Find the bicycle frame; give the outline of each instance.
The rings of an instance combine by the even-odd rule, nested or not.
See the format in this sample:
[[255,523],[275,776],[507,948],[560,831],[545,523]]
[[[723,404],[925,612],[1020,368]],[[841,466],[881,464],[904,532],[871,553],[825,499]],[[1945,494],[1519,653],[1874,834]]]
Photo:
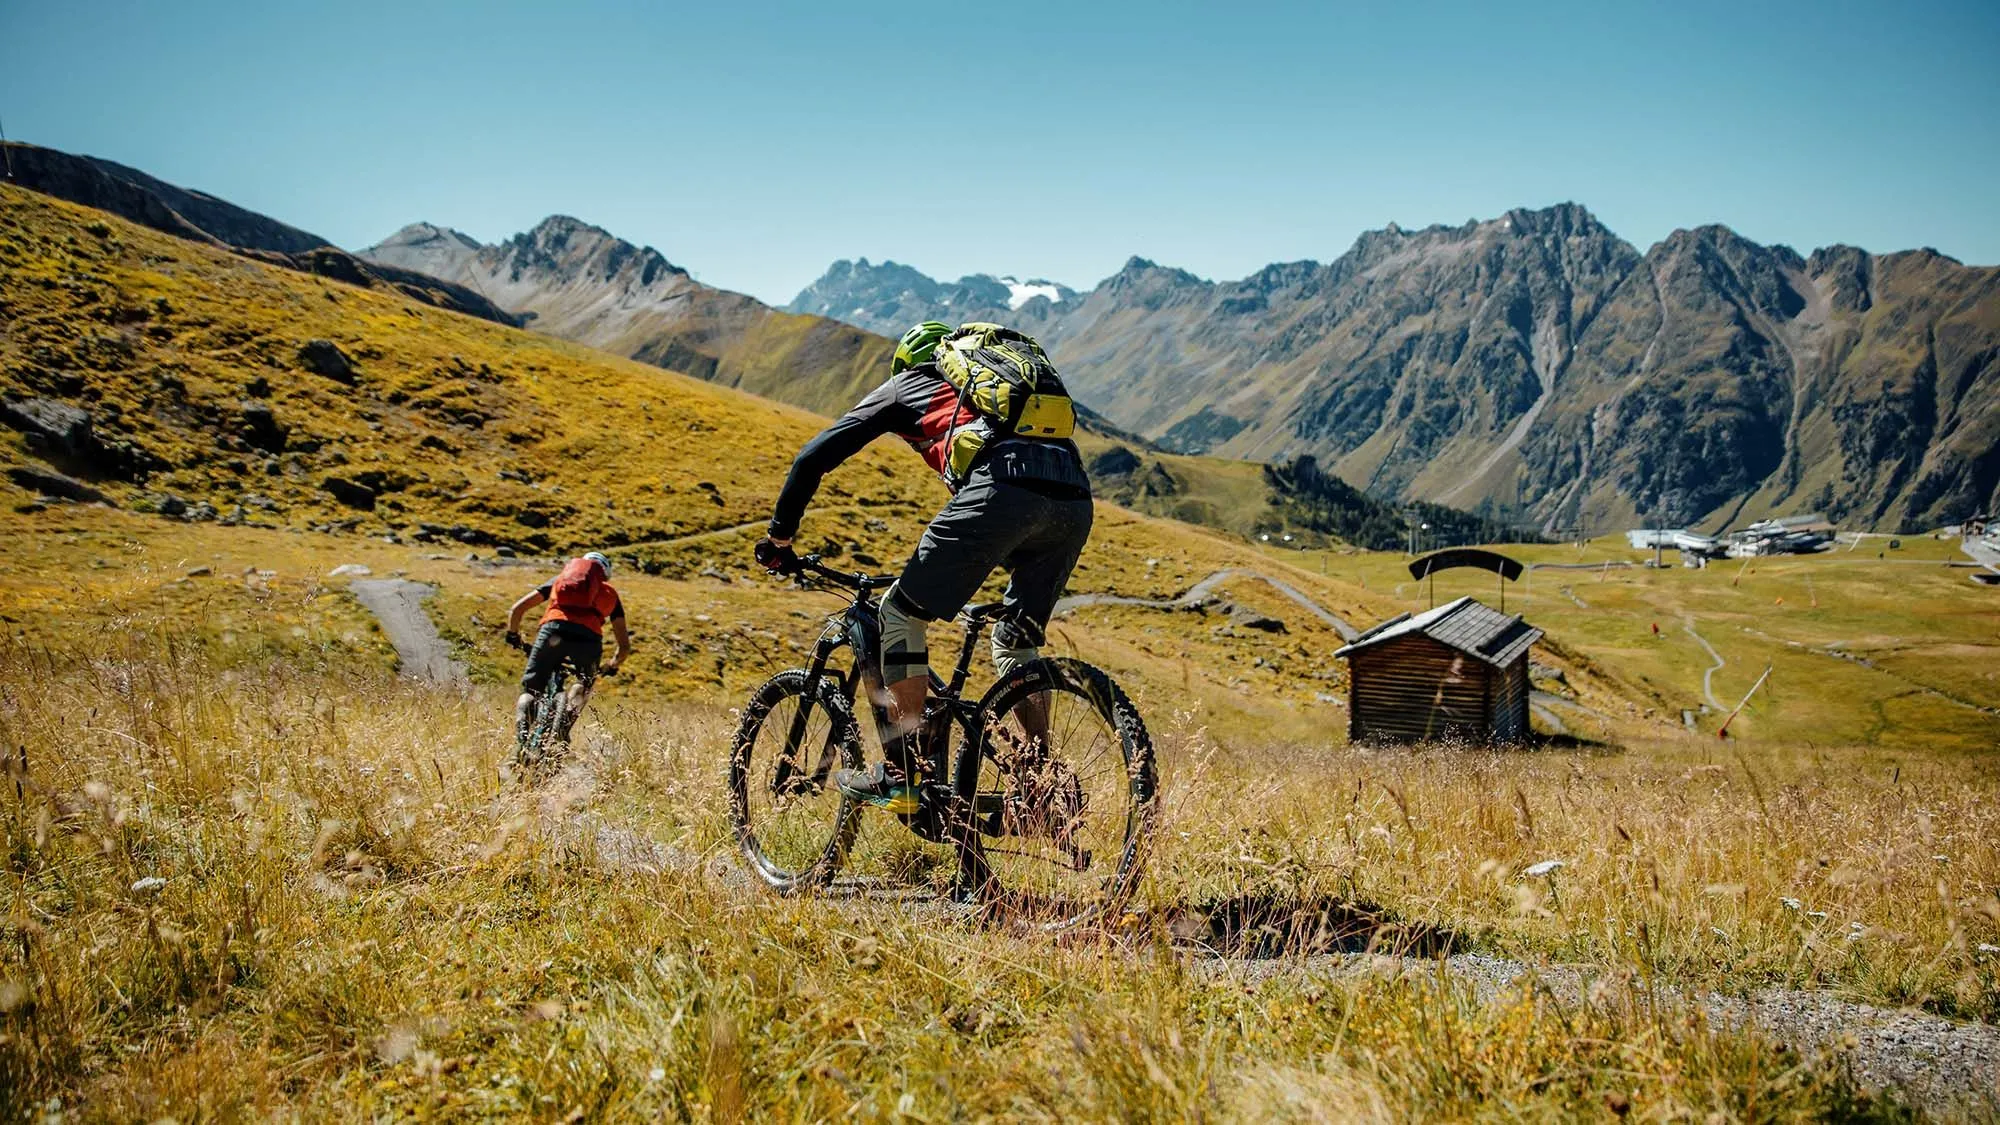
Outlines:
[[[931,672],[915,776],[916,808],[896,816],[916,837],[953,848],[959,857],[953,895],[979,898],[1006,893],[991,862],[1052,865],[1078,886],[1028,890],[1024,903],[1055,909],[1089,908],[1056,924],[1070,927],[1128,892],[1137,872],[1155,791],[1151,744],[1130,702],[1104,672],[1069,658],[1042,658],[1012,668],[972,700],[965,695],[980,634],[1008,612],[1004,602],[967,606],[956,622],[963,631],[959,650],[944,679]],[[759,838],[763,816],[749,810],[753,790],[768,790],[779,811],[794,797],[817,799],[829,791],[834,766],[862,764],[856,705],[865,693],[880,737],[892,746],[896,738],[879,650],[883,633],[881,592],[893,584],[889,577],[835,571],[810,554],[796,559],[791,574],[844,588],[846,605],[825,617],[805,667],[780,672],[753,693],[732,746],[729,785],[739,845],[758,872],[782,893],[825,886],[845,861],[864,799],[840,795],[829,838],[802,865],[789,857],[773,862]],[[1060,691],[1099,718],[1124,761],[1125,793],[1085,788],[1114,781],[1101,770],[1086,779],[1050,740],[1049,707]],[[1096,838],[1082,819],[1099,795],[1106,798],[1105,830],[1118,833],[1115,865],[1095,874]],[[829,723],[817,748],[807,740],[816,711]],[[780,746],[757,751],[760,737],[782,735]],[[790,717],[777,718],[781,701],[796,706]],[[1034,842],[1026,845],[988,844],[1010,837]]]
[[[853,600],[841,613],[829,617],[812,651],[803,699],[816,699],[822,681],[831,673],[849,700],[858,700],[857,687],[865,690],[879,740],[886,746],[896,733],[889,714],[879,655],[881,639],[880,608],[874,593],[894,582],[891,577],[841,572],[824,566],[815,555],[800,559],[801,570],[855,591]],[[938,711],[926,710],[926,723],[949,718],[976,732],[979,702],[963,697],[977,643],[987,624],[1004,610],[999,602],[969,607],[963,612],[963,639],[948,682],[930,673],[929,700]],[[923,771],[932,783],[944,788],[971,774],[983,741],[975,735],[960,750],[972,760],[948,761],[949,739],[932,737],[924,748]],[[933,836],[939,794],[935,790],[923,796],[924,809],[903,819],[922,836]],[[804,737],[809,708],[801,707],[792,717],[784,746],[799,747]],[[823,786],[832,766],[831,742],[810,772],[810,784]],[[772,782],[778,791],[793,783],[794,771],[805,768],[782,758]],[[842,648],[853,649],[854,663],[842,672],[831,666]],[[957,794],[970,802],[972,793]]]
[[549,681],[534,704],[534,718],[529,727],[527,738],[520,749],[525,751],[531,744],[538,753],[546,751],[548,743],[556,738],[556,732],[580,716],[598,678],[594,675],[577,675],[583,691],[572,709],[568,700],[568,689],[571,670],[567,663],[560,663],[551,671]]

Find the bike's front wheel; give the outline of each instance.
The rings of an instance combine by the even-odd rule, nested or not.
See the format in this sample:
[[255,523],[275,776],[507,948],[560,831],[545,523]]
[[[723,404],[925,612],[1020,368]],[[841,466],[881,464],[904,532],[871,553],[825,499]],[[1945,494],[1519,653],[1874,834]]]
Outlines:
[[1152,831],[1158,782],[1154,749],[1138,711],[1109,675],[1081,661],[1059,658],[1033,661],[1000,679],[981,700],[979,729],[970,732],[955,768],[954,789],[974,822],[959,842],[967,871],[989,900],[1047,930],[1069,929],[1117,913],[1137,886]]
[[859,806],[843,798],[830,780],[833,769],[862,767],[861,736],[849,701],[834,678],[821,676],[813,698],[807,698],[809,672],[795,668],[778,674],[761,686],[746,705],[732,745],[729,778],[732,822],[740,850],[750,869],[781,894],[824,887],[841,867],[859,825]]

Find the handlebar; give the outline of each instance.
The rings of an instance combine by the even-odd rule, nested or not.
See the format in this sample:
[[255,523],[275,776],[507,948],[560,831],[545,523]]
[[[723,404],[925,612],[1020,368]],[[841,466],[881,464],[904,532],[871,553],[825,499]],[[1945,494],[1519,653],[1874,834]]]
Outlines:
[[811,574],[835,584],[859,591],[870,591],[887,588],[897,580],[895,575],[872,575],[864,573],[839,571],[825,565],[818,554],[808,554],[797,558],[794,574]]

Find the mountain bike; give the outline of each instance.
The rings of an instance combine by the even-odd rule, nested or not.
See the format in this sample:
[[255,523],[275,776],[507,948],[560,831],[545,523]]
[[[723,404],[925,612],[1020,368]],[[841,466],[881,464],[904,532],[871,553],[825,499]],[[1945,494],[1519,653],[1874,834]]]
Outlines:
[[[1153,826],[1157,780],[1154,750],[1143,721],[1126,694],[1107,674],[1077,659],[1042,658],[1017,667],[975,700],[964,695],[970,664],[981,633],[1008,611],[1000,602],[970,606],[960,616],[964,640],[948,683],[932,674],[917,760],[918,809],[896,816],[920,839],[953,847],[959,860],[952,897],[994,905],[1051,931],[1070,928],[1117,913],[1137,885]],[[881,629],[877,592],[891,585],[894,577],[836,571],[809,554],[798,559],[797,578],[851,590],[850,604],[826,619],[807,666],[780,672],[754,691],[744,709],[732,747],[728,778],[732,820],[742,855],[750,868],[781,895],[825,888],[843,865],[857,836],[864,804],[842,796],[830,781],[832,770],[865,765],[855,706],[858,690],[866,691],[879,738],[891,733],[878,655]]]
[[[580,674],[581,691],[573,707],[569,703],[566,689],[572,672],[572,666],[565,660],[557,664],[531,706],[530,721],[525,730],[518,729],[514,763],[517,768],[526,771],[542,769],[552,764],[568,746],[572,727],[581,714],[599,678],[613,676],[616,670],[602,669],[593,674]],[[522,651],[531,651],[531,644],[517,640],[509,643]]]

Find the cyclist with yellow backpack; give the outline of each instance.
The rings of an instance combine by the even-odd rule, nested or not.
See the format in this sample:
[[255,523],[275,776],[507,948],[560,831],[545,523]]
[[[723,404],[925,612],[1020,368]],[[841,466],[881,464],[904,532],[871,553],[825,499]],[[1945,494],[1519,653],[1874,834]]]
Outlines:
[[1037,657],[1053,609],[1087,541],[1094,517],[1089,482],[1073,440],[1074,407],[1047,355],[1032,338],[999,325],[974,323],[959,328],[929,320],[904,334],[892,360],[892,377],[805,445],[795,460],[756,552],[760,565],[787,573],[797,559],[790,547],[803,514],[824,476],[880,435],[893,434],[907,442],[945,482],[953,498],[931,521],[913,555],[883,600],[881,661],[892,729],[883,761],[869,771],[837,770],[833,780],[846,795],[903,814],[917,809],[914,773],[928,681],[927,624],[956,616],[996,567],[1009,571],[1005,614],[992,632],[992,657],[1001,674]]

